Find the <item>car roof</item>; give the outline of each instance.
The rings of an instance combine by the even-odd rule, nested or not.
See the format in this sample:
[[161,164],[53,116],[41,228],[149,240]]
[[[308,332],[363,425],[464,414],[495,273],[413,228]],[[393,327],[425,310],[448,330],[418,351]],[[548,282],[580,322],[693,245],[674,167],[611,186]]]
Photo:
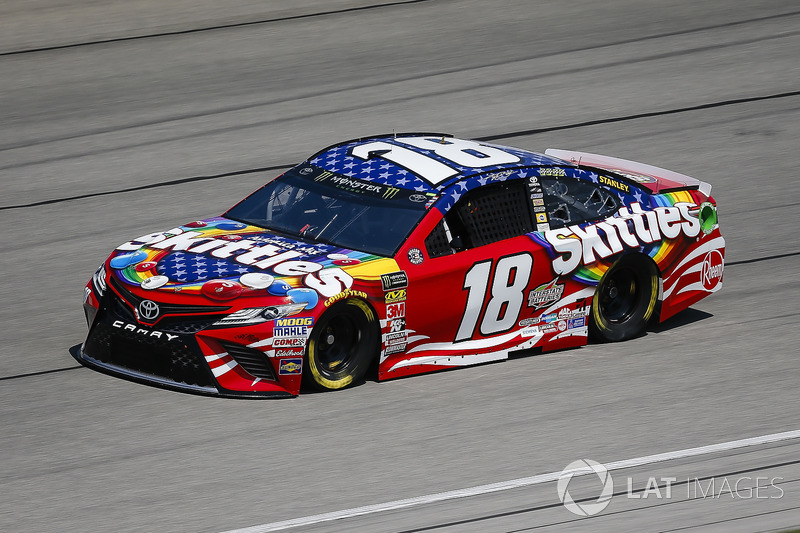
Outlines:
[[[323,149],[309,158],[307,162],[323,169],[354,178],[422,192],[439,192],[452,185],[477,175],[519,168],[555,165],[569,167],[575,167],[572,163],[551,156],[517,148],[476,141],[468,141],[483,146],[492,147],[517,156],[518,161],[482,167],[473,167],[456,164],[452,160],[444,158],[430,150],[404,143],[399,139],[414,138],[425,138],[447,144],[466,140],[456,138],[449,134],[435,133],[399,133],[360,138],[342,142]],[[351,153],[355,147],[376,142],[392,145],[411,151],[444,164],[455,171],[454,175],[435,182],[416,174],[388,159],[381,157],[381,151],[377,150],[370,154],[370,160],[355,156]]]

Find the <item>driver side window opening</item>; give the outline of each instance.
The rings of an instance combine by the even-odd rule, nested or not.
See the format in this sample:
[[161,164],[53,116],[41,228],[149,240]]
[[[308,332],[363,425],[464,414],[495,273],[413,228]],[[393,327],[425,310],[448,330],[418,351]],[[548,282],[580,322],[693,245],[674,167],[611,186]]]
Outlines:
[[517,180],[485,186],[464,195],[450,210],[424,241],[429,257],[438,257],[481,246],[532,232],[535,228],[525,186],[522,181]]

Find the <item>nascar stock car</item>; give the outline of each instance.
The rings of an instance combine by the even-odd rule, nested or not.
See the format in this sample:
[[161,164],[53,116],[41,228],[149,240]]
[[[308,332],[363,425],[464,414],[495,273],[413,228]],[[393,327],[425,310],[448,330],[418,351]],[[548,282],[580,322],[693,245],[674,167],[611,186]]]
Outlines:
[[229,397],[287,397],[299,394],[302,384],[321,389],[339,389],[361,380],[372,366],[380,380],[505,359],[515,352],[558,350],[585,344],[590,335],[602,341],[621,341],[641,334],[651,318],[662,321],[721,288],[725,248],[709,184],[661,168],[593,154],[556,150],[540,153],[435,134],[412,133],[357,139],[328,147],[268,183],[221,216],[138,237],[117,247],[85,286],[84,308],[89,327],[88,338],[72,352],[80,363],[109,374],[177,390]]

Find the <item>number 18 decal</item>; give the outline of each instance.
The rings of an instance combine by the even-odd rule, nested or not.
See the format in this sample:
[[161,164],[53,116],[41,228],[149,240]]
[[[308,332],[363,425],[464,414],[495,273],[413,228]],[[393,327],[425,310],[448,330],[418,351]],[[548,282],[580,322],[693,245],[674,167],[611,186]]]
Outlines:
[[[443,137],[401,137],[393,139],[396,142],[430,151],[438,156],[457,165],[474,168],[482,168],[521,161],[519,157],[495,147],[484,145],[474,141]],[[430,156],[399,145],[381,141],[374,141],[352,147],[350,155],[366,160],[379,157],[407,169],[435,185],[458,174],[458,170]]]
[[483,316],[479,329],[482,335],[487,336],[510,330],[516,323],[524,302],[524,294],[532,271],[533,259],[531,255],[524,253],[499,259],[494,270],[488,302],[485,302],[492,269],[492,260],[476,263],[468,270],[464,280],[463,289],[468,291],[465,311],[455,338],[456,342],[472,338],[479,320]]

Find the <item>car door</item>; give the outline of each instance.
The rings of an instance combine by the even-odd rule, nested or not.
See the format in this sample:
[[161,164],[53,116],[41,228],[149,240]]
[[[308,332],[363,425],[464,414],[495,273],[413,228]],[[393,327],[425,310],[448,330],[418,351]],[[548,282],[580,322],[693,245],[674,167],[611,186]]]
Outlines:
[[434,210],[410,239],[405,256],[401,253],[398,261],[408,274],[408,294],[404,307],[407,336],[405,351],[398,356],[388,355],[396,359],[404,358],[408,363],[433,364],[437,358],[455,356],[463,359],[448,358],[457,364],[469,364],[506,357],[509,348],[519,343],[520,322],[533,315],[533,310],[529,303],[530,290],[550,280],[550,260],[542,247],[536,244],[529,234],[535,230],[534,209],[528,184],[524,179],[512,179],[499,183],[491,183],[467,192],[442,217]]

